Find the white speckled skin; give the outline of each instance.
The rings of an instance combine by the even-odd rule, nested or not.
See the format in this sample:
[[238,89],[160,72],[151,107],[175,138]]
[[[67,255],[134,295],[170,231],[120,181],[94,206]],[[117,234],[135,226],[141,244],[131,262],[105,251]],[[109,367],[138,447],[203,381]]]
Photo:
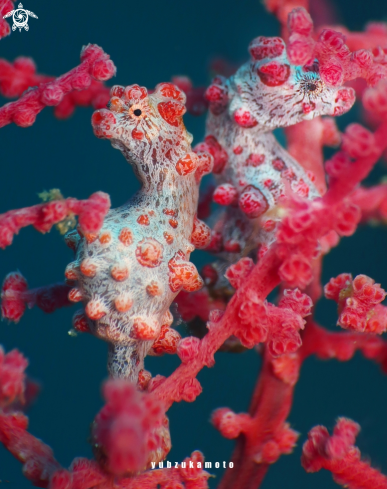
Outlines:
[[[186,130],[182,120],[185,98],[184,94],[171,84],[160,84],[154,93],[148,96],[145,88],[135,85],[128,87],[113,87],[109,110],[103,109],[94,113],[92,121],[95,135],[110,139],[112,146],[120,150],[133,168],[143,187],[126,204],[109,212],[98,236],[82,236],[77,238],[76,261],[68,267],[77,275],[75,299],[84,303],[91,333],[109,342],[109,355],[108,366],[111,375],[137,381],[139,372],[143,367],[144,358],[160,331],[161,326],[173,322],[168,308],[180,289],[196,290],[202,286],[202,281],[193,264],[188,261],[197,241],[192,235],[198,199],[198,187],[201,175],[211,170],[211,158],[207,155],[196,156],[191,150],[192,137]],[[189,153],[194,164],[186,172],[177,170],[178,162]],[[200,168],[201,158],[207,163],[207,168]]]
[[[230,184],[237,190],[238,199],[230,205],[214,228],[222,235],[223,242],[238,242],[241,248],[233,254],[224,249],[222,256],[233,262],[241,255],[245,255],[260,244],[268,245],[275,239],[275,227],[280,218],[277,205],[279,197],[289,190],[312,200],[320,196],[312,181],[313,175],[307,174],[302,167],[277,141],[272,132],[276,128],[288,126],[323,115],[339,115],[349,110],[355,101],[353,89],[343,87],[329,87],[320,79],[317,63],[307,67],[291,65],[286,54],[285,44],[281,39],[259,37],[250,43],[251,60],[244,65],[230,78],[216,77],[212,86],[223,94],[220,100],[210,102],[210,110],[207,121],[206,136],[214,136],[228,155],[228,161],[216,177],[218,184]],[[241,210],[241,196],[252,186],[263,199],[267,207],[259,216],[250,216]],[[283,81],[269,74],[277,70],[284,72]]]

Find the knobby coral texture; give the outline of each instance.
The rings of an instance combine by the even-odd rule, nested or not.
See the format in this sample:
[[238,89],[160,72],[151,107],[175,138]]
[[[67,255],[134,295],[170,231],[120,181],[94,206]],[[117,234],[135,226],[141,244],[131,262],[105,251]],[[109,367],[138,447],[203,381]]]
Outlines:
[[[235,449],[219,489],[251,489],[259,487],[271,465],[283,455],[291,453],[300,435],[287,423],[295,387],[305,358],[350,360],[357,350],[387,372],[387,343],[379,336],[387,330],[386,291],[369,276],[342,273],[322,287],[321,274],[324,256],[345,236],[353,236],[360,223],[387,222],[387,184],[364,187],[362,182],[387,150],[387,24],[372,23],[362,32],[351,33],[342,27],[315,29],[305,1],[267,1],[266,8],[280,19],[282,37],[256,37],[249,45],[250,59],[233,74],[219,73],[205,91],[193,87],[189,79],[179,76],[150,90],[137,85],[105,87],[105,82],[115,75],[115,65],[100,47],[90,44],[82,49],[80,65],[58,78],[38,74],[32,58],[0,59],[0,91],[3,96],[17,99],[0,108],[0,127],[13,123],[27,129],[46,106],[53,106],[56,118],[68,118],[77,106],[93,105],[92,126],[96,137],[108,140],[132,166],[142,188],[119,208],[111,209],[109,195],[96,191],[89,199],[63,198],[57,190],[44,195],[45,202],[0,214],[0,248],[8,247],[22,228],[31,225],[42,234],[57,226],[75,256],[64,272],[65,282],[30,289],[21,272],[10,272],[2,284],[1,316],[10,321],[27,321],[26,308],[36,306],[47,312],[79,303],[73,319],[74,332],[91,334],[108,342],[108,379],[103,386],[104,405],[93,421],[90,438],[96,459],[76,458],[68,469],[61,467],[50,448],[29,432],[25,410],[39,389],[24,373],[28,363],[21,352],[0,350],[0,441],[22,463],[24,476],[38,487],[54,489],[99,489],[118,488],[205,489],[209,478],[202,452],[196,451],[175,468],[156,468],[172,449],[167,412],[175,402],[193,402],[203,391],[196,375],[205,367],[213,366],[216,351],[240,352],[254,347],[263,359],[248,413],[235,413],[231,407],[220,407],[212,413],[211,422],[224,438],[235,439]],[[312,428],[304,444],[301,462],[307,473],[327,469],[339,485],[353,489],[387,488],[387,478],[362,457],[354,442],[360,428],[354,420],[339,418],[331,436],[323,425]],[[343,331],[328,331],[314,320],[314,307],[323,295],[338,304],[337,324]],[[146,355],[176,354],[182,362],[168,378],[146,371]],[[205,139],[192,148],[192,137],[183,124],[184,112],[201,113],[208,107]],[[355,122],[340,132],[334,118],[351,110],[356,98],[362,104],[369,129]],[[214,261],[199,274],[189,256],[198,247],[211,253]],[[172,327],[174,318],[170,308],[174,300],[192,335],[184,338]],[[199,201],[200,178],[212,172],[217,186]],[[287,149],[280,145],[272,131],[285,127]],[[323,146],[339,147],[328,161],[324,161]],[[0,1],[0,13],[12,10],[12,1]],[[0,38],[11,33],[8,24],[1,19]],[[210,213],[209,199],[220,205]],[[275,290],[273,303],[267,297]]]

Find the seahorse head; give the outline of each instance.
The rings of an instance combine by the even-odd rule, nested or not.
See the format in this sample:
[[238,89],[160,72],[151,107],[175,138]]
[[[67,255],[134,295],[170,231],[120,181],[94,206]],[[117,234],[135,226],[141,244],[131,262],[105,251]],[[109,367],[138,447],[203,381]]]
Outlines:
[[[227,81],[222,77],[216,78],[207,93],[210,97],[210,108],[215,114],[227,109],[231,117],[242,127],[248,127],[261,126],[263,131],[271,131],[276,128],[288,126],[323,115],[340,115],[348,111],[355,102],[355,94],[352,88],[345,87],[329,86],[322,81],[319,72],[319,66],[316,60],[304,66],[291,64],[287,55],[284,41],[277,37],[265,37],[261,36],[251,42],[249,48],[251,60],[244,65]],[[215,100],[211,103],[211,94]]]
[[122,86],[113,86],[110,93],[111,97],[106,109],[101,109],[94,112],[92,118],[92,124],[95,135],[100,138],[105,138],[111,141],[112,146],[122,151],[127,160],[138,165],[150,162],[161,164],[176,161],[189,150],[192,139],[192,134],[188,133],[183,123],[182,116],[186,112],[185,103],[186,98],[184,93],[171,83],[161,83],[155,88],[154,92],[149,94],[146,88],[138,85]]

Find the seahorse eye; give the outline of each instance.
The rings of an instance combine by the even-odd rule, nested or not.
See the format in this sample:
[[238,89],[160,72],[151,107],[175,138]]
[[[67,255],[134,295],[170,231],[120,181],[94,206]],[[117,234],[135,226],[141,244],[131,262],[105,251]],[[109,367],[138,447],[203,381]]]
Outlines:
[[306,85],[306,89],[309,91],[315,91],[317,89],[317,85],[314,83],[307,83]]
[[134,115],[136,116],[140,116],[142,113],[141,109],[135,109],[133,112]]

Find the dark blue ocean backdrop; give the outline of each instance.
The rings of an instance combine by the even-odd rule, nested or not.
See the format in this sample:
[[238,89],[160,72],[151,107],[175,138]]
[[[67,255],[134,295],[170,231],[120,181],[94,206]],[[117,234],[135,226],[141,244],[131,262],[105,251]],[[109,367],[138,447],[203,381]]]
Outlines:
[[[266,12],[258,0],[133,1],[111,2],[84,0],[80,2],[48,2],[41,0],[25,0],[25,7],[40,17],[29,21],[30,31],[15,32],[0,42],[0,57],[12,60],[20,54],[33,57],[41,73],[59,75],[78,64],[81,46],[91,42],[100,45],[113,59],[118,69],[116,78],[108,83],[125,85],[137,83],[151,88],[175,75],[189,75],[197,86],[210,82],[209,63],[215,57],[220,56],[232,62],[241,63],[247,59],[247,45],[257,35],[276,35],[279,31],[278,22]],[[100,385],[106,377],[106,344],[88,335],[68,336],[74,309],[68,308],[47,316],[37,308],[27,312],[18,325],[0,323],[0,342],[8,350],[18,348],[30,360],[29,375],[41,382],[42,390],[36,402],[29,411],[31,432],[51,446],[60,463],[67,467],[75,456],[92,457],[88,442],[89,426],[102,404]],[[90,123],[91,109],[79,108],[70,120],[60,121],[54,119],[51,109],[45,109],[31,128],[25,129],[10,125],[0,130],[0,212],[38,203],[37,192],[59,187],[64,195],[85,198],[99,189],[110,194],[113,206],[120,206],[137,190],[138,184],[130,167],[119,152],[112,149],[109,142],[98,140],[93,134]],[[363,428],[357,442],[364,456],[370,457],[373,465],[387,472],[387,379],[376,365],[357,354],[350,362],[308,360],[302,370],[289,420],[293,428],[301,433],[299,445],[291,456],[284,456],[270,469],[262,488],[327,489],[337,487],[328,473],[306,474],[300,464],[301,447],[309,429],[318,423],[332,428],[337,416],[347,416],[359,422]],[[204,391],[195,402],[175,404],[169,413],[173,447],[168,460],[180,461],[195,449],[201,450],[208,461],[229,461],[234,442],[222,438],[209,422],[210,413],[215,407],[228,406],[237,412],[246,411],[260,365],[260,358],[254,350],[238,355],[217,353],[215,366],[198,374]],[[0,253],[0,280],[9,272],[19,269],[25,276],[32,288],[62,280],[65,267],[73,257],[57,230],[43,236],[30,227],[15,237],[13,245]],[[387,288],[387,229],[380,227],[360,227],[355,236],[343,239],[324,261],[323,283],[340,273],[367,274]],[[358,31],[370,20],[387,20],[387,4],[379,0],[342,0],[334,2],[338,22]],[[32,486],[22,476],[21,465],[0,446],[0,489],[24,489]],[[179,364],[176,357],[147,358],[146,367],[152,372],[167,375]],[[334,330],[337,317],[334,304],[324,300],[317,307],[318,321]],[[196,143],[203,139],[205,117],[196,118],[187,115],[184,120]],[[198,268],[212,259],[207,253],[196,252],[191,256]],[[358,108],[354,107],[339,125],[358,120]],[[370,182],[380,179],[386,171],[380,163],[369,178]],[[216,487],[222,475],[222,469],[214,469],[210,487]]]

